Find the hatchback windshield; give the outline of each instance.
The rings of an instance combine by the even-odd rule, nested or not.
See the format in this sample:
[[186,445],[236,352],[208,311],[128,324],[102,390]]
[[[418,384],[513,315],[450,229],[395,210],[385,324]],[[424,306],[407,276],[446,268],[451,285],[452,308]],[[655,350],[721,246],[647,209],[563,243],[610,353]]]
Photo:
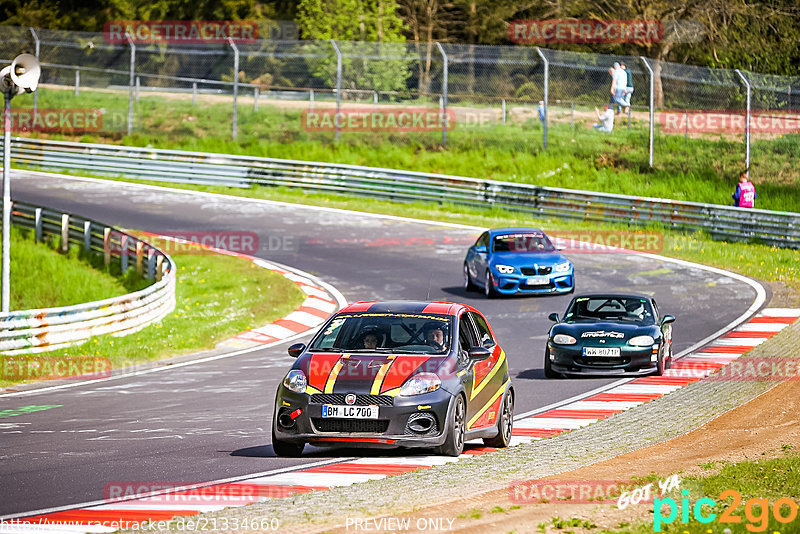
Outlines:
[[508,252],[529,253],[553,251],[556,249],[547,236],[542,233],[515,233],[513,234],[503,234],[495,236],[493,242],[493,252]]
[[655,324],[655,318],[651,304],[647,299],[632,297],[583,297],[575,299],[569,308],[564,318],[566,322],[628,321],[643,324]]
[[451,317],[447,315],[431,314],[373,313],[344,313],[337,316],[313,339],[310,351],[349,352],[432,353],[445,354],[450,348]]

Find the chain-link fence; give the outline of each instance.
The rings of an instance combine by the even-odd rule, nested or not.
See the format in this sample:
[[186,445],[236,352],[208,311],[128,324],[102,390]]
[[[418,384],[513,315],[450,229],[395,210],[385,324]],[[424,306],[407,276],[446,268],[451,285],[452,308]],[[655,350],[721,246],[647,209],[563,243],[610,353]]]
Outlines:
[[[55,31],[1,26],[0,35],[6,43],[6,65],[18,52],[36,54],[43,68],[38,92],[15,99],[15,104],[34,111],[20,114],[18,130],[96,135],[117,140],[125,135],[212,138],[289,143],[300,141],[412,144],[432,149],[502,147],[512,151],[575,150],[606,134],[633,148],[617,154],[643,169],[651,167],[678,171],[713,172],[729,177],[750,167],[779,174],[793,159],[775,156],[796,150],[800,119],[795,109],[800,102],[800,79],[721,69],[710,69],[629,56],[613,56],[514,46],[487,46],[434,43],[374,43],[331,41],[259,41],[255,43],[178,44],[138,44],[126,34],[127,44],[110,44],[103,33]],[[613,105],[611,65],[625,62],[633,89],[627,106]],[[100,109],[101,122],[60,120],[52,127],[50,111]],[[605,103],[616,109],[613,131],[609,135],[593,128]],[[704,139],[731,144],[726,161],[717,160],[701,144]]]

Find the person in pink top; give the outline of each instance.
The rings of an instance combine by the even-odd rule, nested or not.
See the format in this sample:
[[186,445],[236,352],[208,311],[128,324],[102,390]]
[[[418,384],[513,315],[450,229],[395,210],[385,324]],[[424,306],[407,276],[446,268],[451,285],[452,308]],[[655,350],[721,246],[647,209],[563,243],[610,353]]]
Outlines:
[[755,199],[757,195],[756,194],[754,185],[749,180],[748,181],[746,171],[740,175],[740,180],[732,197],[734,201],[734,206],[748,208],[753,208]]

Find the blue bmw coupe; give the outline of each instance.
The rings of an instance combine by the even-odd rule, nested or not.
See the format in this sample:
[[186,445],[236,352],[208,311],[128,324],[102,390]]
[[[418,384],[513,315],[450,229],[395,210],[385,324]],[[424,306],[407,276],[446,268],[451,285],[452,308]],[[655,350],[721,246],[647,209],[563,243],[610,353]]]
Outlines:
[[468,250],[463,267],[465,289],[469,290],[482,288],[488,298],[519,293],[529,294],[570,293],[574,291],[574,271],[573,264],[559,252],[544,232],[533,228],[500,228],[484,232]]

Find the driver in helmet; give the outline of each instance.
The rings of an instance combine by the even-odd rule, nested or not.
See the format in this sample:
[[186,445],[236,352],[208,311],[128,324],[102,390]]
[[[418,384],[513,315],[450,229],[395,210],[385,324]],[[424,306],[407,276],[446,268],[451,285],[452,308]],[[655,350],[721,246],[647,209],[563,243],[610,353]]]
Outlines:
[[441,322],[428,322],[424,327],[423,331],[425,343],[426,344],[433,347],[438,351],[444,351],[447,347],[447,327],[445,323]]

